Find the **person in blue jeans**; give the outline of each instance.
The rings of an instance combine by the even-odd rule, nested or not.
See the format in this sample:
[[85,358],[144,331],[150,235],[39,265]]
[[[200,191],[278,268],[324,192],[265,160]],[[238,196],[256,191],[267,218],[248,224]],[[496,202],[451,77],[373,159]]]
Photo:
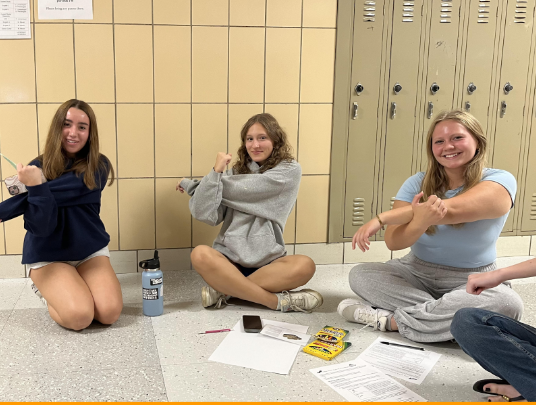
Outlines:
[[[501,379],[478,380],[472,388],[476,391],[493,395],[487,399],[491,402],[516,401],[536,401],[536,328],[515,320],[504,315],[481,309],[473,308],[464,308],[456,312],[451,327],[451,332],[461,348],[485,369]],[[536,258],[515,265],[485,273],[473,274],[469,276],[466,288],[467,293],[478,295],[483,291],[494,287],[510,279],[522,278],[536,276]]]

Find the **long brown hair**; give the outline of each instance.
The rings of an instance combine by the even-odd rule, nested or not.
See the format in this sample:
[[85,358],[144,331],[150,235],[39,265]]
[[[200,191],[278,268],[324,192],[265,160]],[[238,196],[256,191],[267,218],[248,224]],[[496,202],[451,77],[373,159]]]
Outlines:
[[262,173],[273,168],[283,161],[290,161],[294,160],[292,153],[292,149],[289,143],[285,132],[274,117],[268,113],[263,113],[252,116],[244,125],[241,131],[241,141],[242,143],[237,152],[238,158],[233,167],[234,174],[247,174],[251,173],[249,166],[252,160],[247,151],[246,146],[246,136],[251,126],[257,123],[263,126],[273,144],[273,150],[270,156],[264,162],[258,173]]
[[[427,201],[428,197],[434,194],[443,199],[445,194],[449,189],[449,180],[446,172],[444,168],[435,158],[432,150],[432,138],[434,130],[439,123],[448,120],[457,122],[465,127],[471,134],[477,143],[477,149],[474,157],[466,165],[463,176],[464,178],[464,183],[459,194],[463,193],[475,186],[481,181],[483,171],[486,166],[487,146],[487,141],[482,128],[478,120],[471,114],[462,110],[456,109],[455,110],[442,112],[438,114],[431,124],[426,138],[427,146],[428,167],[422,182],[421,189],[424,193],[421,202]],[[435,233],[436,227],[432,226],[425,232],[430,235]],[[456,224],[455,227],[463,226],[463,224]]]
[[[38,157],[42,164],[43,174],[47,179],[52,180],[59,177],[67,171],[74,171],[78,175],[83,173],[85,185],[91,190],[101,185],[96,185],[96,175],[98,171],[110,174],[110,186],[113,182],[115,177],[113,168],[110,161],[103,155],[99,153],[99,143],[97,122],[93,109],[85,102],[74,98],[63,103],[56,112],[52,120],[45,145],[44,153]],[[89,135],[86,143],[82,149],[77,153],[72,164],[69,169],[65,169],[68,159],[62,147],[62,132],[67,113],[70,108],[75,108],[84,112],[89,117]]]

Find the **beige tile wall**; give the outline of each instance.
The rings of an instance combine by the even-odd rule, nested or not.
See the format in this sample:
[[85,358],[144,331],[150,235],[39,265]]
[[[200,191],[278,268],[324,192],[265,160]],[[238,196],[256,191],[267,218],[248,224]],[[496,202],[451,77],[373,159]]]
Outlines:
[[[210,244],[218,230],[191,219],[188,209],[188,197],[175,191],[175,183],[183,177],[202,177],[212,169],[217,151],[227,151],[236,156],[241,126],[251,115],[265,111],[273,114],[285,129],[304,173],[297,204],[289,219],[284,233],[286,241],[293,244],[325,243],[327,238],[328,200],[337,0],[137,0],[134,8],[131,0],[94,0],[94,20],[38,20],[36,0],[32,0],[32,40],[0,40],[0,151],[16,161],[27,162],[42,152],[51,119],[59,104],[70,98],[79,98],[92,104],[98,118],[101,149],[112,161],[118,180],[103,193],[102,218],[111,237],[110,250],[188,249],[199,244]],[[0,233],[0,254],[16,255],[21,253],[24,233],[22,217],[3,224]],[[2,179],[15,173],[3,159],[0,165]],[[2,184],[2,197],[7,197]]]

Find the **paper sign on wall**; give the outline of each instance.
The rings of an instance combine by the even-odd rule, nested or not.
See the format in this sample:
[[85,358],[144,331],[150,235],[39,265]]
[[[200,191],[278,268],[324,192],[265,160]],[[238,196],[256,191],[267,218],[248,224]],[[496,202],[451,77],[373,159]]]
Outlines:
[[89,20],[93,19],[93,7],[92,0],[38,0],[38,15],[39,19],[85,19]]
[[30,9],[29,0],[2,0],[0,3],[0,39],[16,39],[31,38],[30,21]]

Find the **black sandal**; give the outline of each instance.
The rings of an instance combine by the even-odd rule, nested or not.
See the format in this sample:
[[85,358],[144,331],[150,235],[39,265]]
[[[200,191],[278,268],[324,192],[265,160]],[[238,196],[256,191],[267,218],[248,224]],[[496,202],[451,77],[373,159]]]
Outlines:
[[488,384],[492,383],[500,385],[511,385],[507,381],[500,379],[487,379],[483,380],[478,380],[473,386],[473,390],[480,393],[491,395],[501,396],[508,402],[520,401],[525,399],[522,395],[517,397],[511,398],[505,395],[484,391],[483,387]]

